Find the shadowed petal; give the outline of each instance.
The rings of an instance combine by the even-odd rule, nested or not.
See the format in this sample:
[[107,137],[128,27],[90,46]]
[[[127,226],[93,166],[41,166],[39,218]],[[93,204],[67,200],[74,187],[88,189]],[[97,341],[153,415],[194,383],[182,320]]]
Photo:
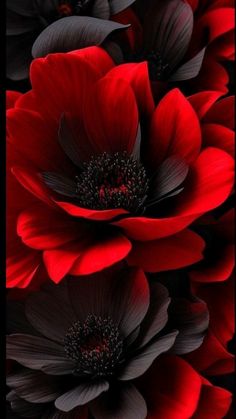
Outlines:
[[84,405],[99,396],[103,392],[108,390],[109,386],[108,382],[104,381],[99,381],[92,384],[86,383],[82,384],[75,388],[69,391],[56,399],[55,404],[56,407],[64,412],[68,412],[78,406]]

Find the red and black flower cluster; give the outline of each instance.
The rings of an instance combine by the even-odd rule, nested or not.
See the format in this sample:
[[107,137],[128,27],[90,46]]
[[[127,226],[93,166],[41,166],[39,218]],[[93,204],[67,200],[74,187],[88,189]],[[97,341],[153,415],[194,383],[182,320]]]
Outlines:
[[225,0],[165,0],[23,1],[7,0],[8,77],[17,80],[30,76],[31,89],[23,94],[13,90],[7,92],[7,296],[7,387],[7,417],[59,419],[224,419],[231,408],[232,393],[218,380],[232,374],[234,358],[231,348],[233,336],[234,241],[233,232],[234,214],[231,204],[234,187],[234,99],[228,91],[228,74],[224,67],[225,60],[233,60],[234,2]]

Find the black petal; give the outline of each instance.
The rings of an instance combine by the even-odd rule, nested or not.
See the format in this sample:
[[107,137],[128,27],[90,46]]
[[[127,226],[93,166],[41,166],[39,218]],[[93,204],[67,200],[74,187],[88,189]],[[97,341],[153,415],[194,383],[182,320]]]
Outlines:
[[193,27],[193,14],[192,9],[188,3],[184,1],[174,0],[165,1],[161,0],[153,2],[153,3],[145,17],[144,28],[144,52],[147,53],[153,51],[159,53],[164,63],[169,65],[170,70],[173,70],[182,59],[187,51],[192,33]]
[[59,52],[67,52],[75,49],[79,49],[94,45],[99,45],[112,33],[126,29],[130,25],[124,25],[111,21],[84,16],[71,16],[60,19],[53,23],[43,30],[34,43],[32,50],[32,54],[34,58],[46,56],[48,53]]
[[191,59],[184,64],[179,67],[169,79],[169,81],[181,81],[190,79],[196,77],[199,73],[200,72],[205,53],[206,48],[203,48],[200,52]]
[[140,376],[148,369],[153,362],[160,354],[168,351],[173,346],[179,331],[173,331],[159,338],[154,342],[150,344],[147,344],[145,348],[128,362],[126,364],[123,368],[123,370],[117,379],[124,381],[131,380]]
[[77,194],[76,193],[76,182],[67,177],[60,174],[55,173],[51,172],[44,172],[40,174],[44,182],[49,188],[58,193],[65,196],[72,198],[76,198]]
[[24,304],[22,301],[8,301],[7,304],[7,332],[8,334],[17,333],[23,333],[36,335],[38,334],[29,322],[25,315],[25,311]]
[[39,29],[39,24],[37,19],[26,17],[21,16],[14,12],[10,10],[7,10],[6,34],[9,35],[19,35],[24,33],[33,31]]
[[179,354],[183,354],[191,352],[200,347],[206,334],[208,328],[209,322],[209,315],[206,304],[201,300],[193,296],[193,301],[189,301],[183,298],[173,299],[170,308],[170,313],[169,315],[172,319],[171,323],[171,327],[176,327],[179,331],[179,335],[178,335],[174,345],[171,349],[171,353]]
[[109,386],[108,382],[104,381],[98,381],[93,383],[84,383],[71,390],[57,398],[55,402],[55,406],[60,410],[64,412],[68,412],[74,409],[75,407],[87,404],[89,402],[97,397],[103,392],[108,390]]
[[182,184],[186,178],[188,173],[189,168],[183,159],[173,156],[171,156],[164,161],[153,176],[151,183],[150,190],[150,194],[147,201],[147,205],[152,205],[163,199],[173,195],[180,192],[183,188],[179,188]]
[[[65,334],[71,325],[76,319],[72,309],[69,304],[69,301],[67,301],[66,296],[62,300],[58,300],[56,294],[52,296],[47,292],[40,291],[29,296],[26,301],[25,308],[26,315],[31,324],[35,327],[35,329],[51,340],[54,340],[59,343],[63,344]],[[66,295],[66,290],[63,284],[64,291]]]
[[148,312],[143,321],[141,327],[140,337],[138,341],[138,345],[139,347],[143,346],[147,343],[159,332],[164,328],[168,320],[168,309],[170,302],[169,294],[167,290],[164,286],[157,282],[153,282],[150,286],[150,294],[151,298]]
[[76,281],[68,281],[68,285],[72,304],[79,320],[84,321],[90,313],[103,317],[109,316],[119,328],[124,337],[128,336],[142,321],[148,309],[149,303],[149,287],[145,275],[141,270],[133,269],[121,271],[115,276],[112,269],[87,277],[86,280],[78,278]]
[[23,369],[18,372],[11,374],[7,377],[6,382],[9,387],[14,390],[17,395],[27,401],[33,403],[47,403],[55,400],[61,393],[59,380],[51,376],[42,373],[38,371],[34,371],[26,369]]
[[46,366],[49,370],[51,365],[54,373],[56,366],[58,366],[58,370],[60,374],[67,374],[71,372],[73,364],[66,357],[65,353],[64,348],[60,345],[47,339],[30,335],[22,334],[14,334],[7,337],[7,343],[6,347],[7,355],[7,359],[11,359],[18,362],[24,366],[29,368],[39,370],[45,368]]
[[13,411],[19,413],[20,417],[27,418],[40,419],[45,410],[45,405],[41,403],[31,403],[24,400],[18,397],[14,391],[11,391],[7,396],[7,400],[11,403],[11,407]]
[[123,53],[119,45],[116,43],[108,39],[102,43],[102,47],[106,50],[116,64],[121,64],[124,62],[124,58]]
[[116,389],[112,392],[108,391],[108,392],[101,396],[96,400],[90,403],[89,407],[95,419],[145,419],[147,416],[147,409],[145,401],[141,395],[135,387],[131,383],[127,383],[122,386],[122,388]]
[[37,16],[37,11],[35,6],[35,2],[31,0],[7,0],[7,9],[19,14],[20,15],[30,17]]
[[110,0],[111,15],[113,15],[118,13],[127,8],[136,1],[134,0]]
[[107,21],[110,17],[110,8],[109,1],[107,0],[95,0],[94,4],[92,8],[92,13],[91,13],[93,17],[103,19],[107,19]]
[[13,80],[19,80],[24,79],[28,77],[29,67],[31,60],[32,60],[31,49],[32,44],[37,35],[36,33],[30,33],[26,33],[21,35],[7,37],[7,61],[6,59],[7,67],[7,77]]

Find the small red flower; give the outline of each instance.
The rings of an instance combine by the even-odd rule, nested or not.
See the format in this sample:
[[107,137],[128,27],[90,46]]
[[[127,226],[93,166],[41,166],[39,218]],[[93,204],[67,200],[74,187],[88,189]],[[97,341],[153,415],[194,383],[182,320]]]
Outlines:
[[[49,275],[55,282],[59,282],[68,272],[72,275],[87,274],[103,269],[129,256],[128,261],[151,271],[174,269],[191,264],[201,259],[204,242],[196,233],[184,230],[190,223],[203,214],[221,204],[231,193],[233,182],[233,160],[228,153],[216,147],[202,147],[201,121],[188,100],[176,88],[168,93],[154,109],[146,63],[115,67],[107,54],[101,48],[93,47],[77,52],[50,55],[45,59],[35,60],[31,68],[32,90],[19,98],[12,109],[8,110],[8,129],[9,143],[19,157],[10,168],[17,180],[34,196],[34,205],[28,205],[21,199],[19,203],[21,209],[17,215],[17,235],[25,245],[42,257]],[[19,195],[13,189],[8,206],[14,207]],[[14,285],[20,285],[16,275]]]

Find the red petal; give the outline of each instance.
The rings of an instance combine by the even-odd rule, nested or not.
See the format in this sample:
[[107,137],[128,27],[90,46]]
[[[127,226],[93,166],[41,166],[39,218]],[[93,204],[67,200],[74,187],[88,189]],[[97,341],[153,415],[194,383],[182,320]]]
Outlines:
[[184,159],[189,163],[195,160],[199,152],[201,144],[201,135],[199,122],[196,114],[188,101],[178,89],[173,89],[161,100],[152,117],[150,139],[148,145],[148,159],[153,169],[165,159],[171,155],[175,155]]
[[146,242],[134,242],[132,249],[128,257],[128,263],[131,265],[139,265],[144,271],[151,272],[155,272],[174,269],[178,269],[195,263],[203,258],[203,254],[202,253],[206,243],[195,233],[189,230],[185,230],[169,238],[160,239],[156,241]]
[[112,219],[119,215],[128,213],[126,210],[120,209],[96,210],[88,209],[80,207],[76,205],[70,203],[58,201],[55,201],[57,205],[65,211],[70,215],[74,217],[78,217],[87,218],[92,220],[103,221],[107,221]]
[[168,355],[163,357],[155,363],[152,366],[142,379],[142,384],[141,389],[146,399],[149,415],[148,413],[147,419],[190,419],[196,410],[201,390],[201,378],[186,361],[180,358]]
[[49,276],[55,283],[59,283],[64,277],[64,276],[68,274],[71,268],[76,260],[80,255],[83,250],[83,243],[71,243],[73,244],[68,244],[60,248],[53,250],[48,250],[44,251],[43,255],[43,259]]
[[204,385],[203,384],[197,411],[192,417],[192,419],[208,419],[212,418],[217,419],[222,419],[227,412],[230,406],[232,400],[232,396],[230,392],[222,388],[210,385]]
[[30,247],[37,249],[42,249],[42,250],[54,248],[77,239],[79,238],[79,226],[68,217],[61,213],[48,208],[39,204],[24,211],[19,215],[17,226],[17,234],[21,237],[23,242]]
[[206,114],[212,106],[222,94],[222,92],[216,91],[203,91],[205,92],[200,92],[189,97],[188,98],[189,101],[197,114],[199,119],[201,120]]
[[111,153],[127,151],[128,153],[132,152],[135,143],[138,127],[138,111],[134,94],[128,83],[121,79],[112,78],[108,76],[99,81],[95,86],[91,96],[87,95],[86,109],[84,117],[87,134],[97,153],[101,153],[106,152]]
[[84,63],[81,54],[71,53],[57,53],[50,54],[45,58],[35,59],[32,63],[30,73],[30,77],[33,88],[34,99],[38,105],[42,114],[51,121],[57,122],[63,112],[70,112],[80,117],[82,113],[82,108],[86,96],[91,94],[92,87],[94,82],[99,79],[99,72],[94,70],[94,66],[89,65],[86,60]]
[[38,269],[40,264],[41,259],[39,253],[33,250],[27,248],[23,245],[19,246],[15,250],[15,254],[7,258],[7,262],[6,275],[7,280],[6,284],[7,288],[11,288],[15,287],[24,288],[28,286],[32,280]]
[[210,146],[219,148],[226,151],[228,153],[233,157],[234,157],[235,149],[235,136],[234,131],[228,128],[221,125],[207,123],[208,124],[203,124],[202,127],[203,143],[205,147],[209,147]]
[[147,62],[143,62],[138,64],[124,64],[114,67],[108,74],[108,76],[125,79],[131,86],[135,94],[138,106],[141,113],[148,117],[150,116],[154,110],[154,102],[149,77]]
[[7,91],[6,94],[6,109],[14,108],[15,104],[15,103],[20,96],[22,96],[22,93],[15,91]]
[[235,105],[235,100],[234,96],[229,96],[217,102],[211,107],[206,115],[205,114],[204,122],[211,123],[216,123],[224,126],[230,129],[234,129],[235,125],[234,115]]
[[131,50],[136,51],[140,48],[141,48],[142,44],[143,32],[142,27],[137,17],[131,8],[130,7],[116,14],[111,17],[111,20],[124,24],[129,24],[131,25],[125,32],[120,35],[122,40],[122,37],[127,43],[127,39]]
[[7,128],[10,141],[18,152],[39,170],[58,171],[68,171],[69,163],[58,142],[58,128],[57,124],[53,125],[46,122],[40,114],[33,111],[30,111],[25,109],[15,108],[7,112]]
[[55,205],[50,198],[50,192],[46,186],[43,183],[39,177],[38,173],[37,173],[33,170],[26,168],[28,169],[21,167],[12,167],[12,172],[20,183],[26,190],[30,192],[39,199],[43,201],[50,206],[54,207]]
[[221,7],[223,8],[218,8],[210,11],[206,13],[200,18],[195,26],[195,37],[197,33],[201,40],[201,34],[204,34],[204,31],[208,30],[209,41],[207,42],[212,42],[213,40],[229,31],[234,29],[235,24],[234,19],[234,8],[225,8]]
[[184,356],[197,370],[204,371],[204,374],[209,375],[227,374],[234,371],[234,356],[225,350],[223,346],[210,330],[204,340],[200,348],[190,354]]
[[115,236],[110,236],[109,238],[100,240],[96,243],[92,244],[86,248],[77,260],[70,271],[70,274],[75,275],[85,275],[100,271],[122,260],[126,257],[129,252],[131,248],[131,244],[129,240],[123,236],[119,234]]

